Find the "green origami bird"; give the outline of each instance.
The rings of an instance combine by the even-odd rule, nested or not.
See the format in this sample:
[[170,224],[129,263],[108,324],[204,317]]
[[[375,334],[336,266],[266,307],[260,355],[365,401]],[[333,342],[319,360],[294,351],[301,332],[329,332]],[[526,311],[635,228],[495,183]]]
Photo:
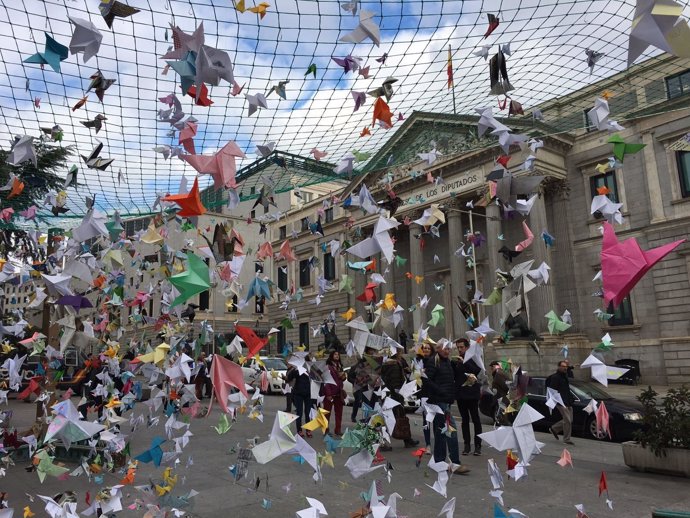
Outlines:
[[433,326],[437,326],[445,322],[444,312],[445,308],[437,303],[436,306],[432,309],[431,314],[431,318],[428,322],[428,325]]
[[405,265],[407,263],[407,259],[399,255],[396,255],[395,258],[395,263],[397,267],[401,267]]
[[371,155],[371,153],[367,152],[360,152],[357,150],[353,150],[351,155],[354,155],[356,163],[357,162],[362,162],[367,160]]
[[313,64],[310,64],[305,74],[305,77],[309,75],[309,74],[313,74],[313,77],[316,78],[317,68],[316,64],[315,63],[311,63]]
[[558,315],[552,310],[544,316],[548,319],[548,324],[547,324],[550,334],[558,334],[565,331],[571,327],[571,324],[562,321]]
[[188,253],[186,256],[188,261],[187,270],[179,274],[170,277],[169,280],[180,293],[172,303],[171,308],[185,301],[191,297],[210,288],[210,280],[208,267],[203,260],[193,253]]
[[353,278],[347,274],[343,274],[341,280],[339,287],[339,292],[344,291],[351,295],[354,292],[353,283]]
[[219,420],[218,425],[213,427],[220,436],[226,433],[230,430],[231,426],[228,420],[227,414],[221,414]]
[[625,155],[635,154],[643,149],[647,144],[632,144],[626,143],[620,135],[614,134],[609,138],[607,142],[613,144],[613,153],[616,159],[623,163]]

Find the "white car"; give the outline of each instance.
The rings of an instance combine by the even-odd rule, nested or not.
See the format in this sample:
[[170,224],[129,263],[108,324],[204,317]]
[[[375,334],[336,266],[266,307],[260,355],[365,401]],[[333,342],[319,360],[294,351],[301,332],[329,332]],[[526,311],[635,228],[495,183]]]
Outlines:
[[[351,383],[346,379],[343,384],[343,388],[347,395],[345,402],[345,405],[352,406],[354,402],[353,387]],[[410,397],[405,399],[404,404],[406,411],[415,411],[420,405],[420,401],[415,394]],[[343,370],[347,374],[350,368],[349,366]]]
[[261,380],[261,375],[264,370],[268,372],[268,394],[282,394],[284,389],[287,369],[287,365],[282,357],[259,357],[260,361],[263,365],[261,365],[253,358],[248,359],[246,363],[241,366],[245,383],[255,386],[260,386]]

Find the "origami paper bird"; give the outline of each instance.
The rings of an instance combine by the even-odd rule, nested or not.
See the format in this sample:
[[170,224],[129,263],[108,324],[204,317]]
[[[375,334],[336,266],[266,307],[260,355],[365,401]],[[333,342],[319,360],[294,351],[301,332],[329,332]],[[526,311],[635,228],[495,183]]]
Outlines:
[[318,408],[315,417],[310,421],[302,425],[302,428],[310,431],[314,431],[319,428],[321,428],[321,432],[325,434],[328,429],[329,425],[329,421],[328,417],[329,411],[322,408]]
[[36,167],[37,163],[37,158],[33,143],[33,137],[24,135],[22,136],[16,136],[12,144],[10,152],[6,159],[6,163],[15,167],[27,161],[31,161]]
[[581,368],[591,368],[591,377],[603,385],[608,387],[608,379],[617,379],[631,369],[619,367],[608,366],[591,353],[581,365]]
[[125,18],[140,12],[140,10],[127,5],[116,0],[100,0],[99,10],[106,23],[108,28],[112,28],[112,25],[116,17]]
[[259,276],[255,276],[250,283],[248,287],[247,294],[245,301],[249,301],[252,297],[262,297],[271,298],[270,291],[267,281],[263,280]]
[[523,231],[525,235],[525,239],[519,243],[515,247],[515,251],[522,252],[531,245],[534,239],[534,235],[527,225],[526,221],[523,221],[522,224]]
[[178,204],[181,210],[177,211],[177,215],[183,217],[192,217],[201,215],[207,212],[201,201],[198,184],[198,178],[196,178],[192,187],[189,193],[185,193],[165,196],[162,201],[174,202]]
[[236,163],[235,158],[244,158],[245,154],[241,150],[234,141],[230,141],[212,156],[194,154],[190,155],[181,155],[180,157],[195,168],[201,174],[208,174],[212,176],[214,180],[214,189],[217,190],[223,188],[233,188],[238,187],[235,180],[236,170]]
[[74,25],[74,31],[69,46],[69,50],[72,55],[82,52],[84,62],[87,62],[98,53],[103,36],[97,27],[91,21],[75,17],[68,17],[70,22]]
[[191,253],[186,253],[187,263],[187,270],[180,274],[174,275],[169,278],[170,283],[174,285],[180,293],[171,304],[171,308],[189,299],[189,298],[210,288],[209,270],[205,262],[195,254]]
[[317,71],[317,67],[315,63],[313,63],[309,65],[305,74],[304,75],[305,77],[309,75],[309,74],[313,74],[313,78],[316,78]]
[[505,54],[500,49],[491,59],[489,63],[490,77],[490,82],[491,88],[490,93],[493,95],[506,95],[509,92],[515,89],[510,83],[508,77]]
[[46,39],[45,47],[43,52],[39,52],[27,58],[23,62],[25,63],[40,64],[42,67],[47,64],[56,72],[60,72],[60,63],[68,57],[69,53],[69,49],[65,46],[59,43],[48,34],[44,32]]
[[563,322],[555,312],[551,309],[545,316],[548,320],[548,324],[547,324],[550,334],[558,334],[565,331],[571,327],[571,324]]
[[81,155],[81,157],[85,163],[88,168],[103,171],[115,160],[110,158],[104,159],[99,156],[101,151],[103,147],[103,143],[99,142],[96,146],[92,152],[88,157]]
[[600,401],[595,414],[596,424],[596,429],[597,433],[606,434],[610,439],[612,438],[609,421],[610,421],[609,414],[605,405],[605,401]]
[[195,148],[193,138],[197,133],[197,129],[198,127],[196,123],[192,121],[185,121],[184,125],[181,131],[180,131],[178,143],[182,145],[187,152],[193,155],[195,154]]
[[137,460],[145,463],[149,463],[153,462],[156,467],[160,466],[163,457],[163,453],[161,445],[166,442],[165,438],[159,436],[155,436],[151,441],[150,448],[134,458]]
[[326,152],[319,151],[317,148],[313,148],[310,152],[314,157],[315,161],[319,161],[323,158],[329,154]]
[[377,120],[382,122],[388,127],[392,127],[392,119],[393,115],[389,107],[381,96],[375,102],[374,106],[373,115],[373,120],[372,124],[374,125]]
[[117,81],[114,79],[106,79],[103,75],[99,69],[95,73],[90,76],[91,82],[87,89],[87,93],[93,89],[94,89],[96,93],[99,100],[103,102],[104,95],[106,90]]
[[604,55],[604,54],[590,49],[586,49],[585,51],[587,58],[586,57],[587,64],[590,70],[590,76],[592,73],[595,65]]
[[568,466],[569,464],[572,469],[573,465],[572,458],[570,453],[565,447],[559,459],[556,463],[562,467],[565,468],[567,464]]
[[504,451],[509,450],[518,451],[520,459],[525,463],[529,463],[534,456],[539,453],[544,444],[536,441],[534,434],[532,424],[537,421],[545,417],[526,403],[523,403],[519,410],[512,427],[502,426],[492,431],[480,434],[480,437],[490,445],[499,451]]
[[442,324],[445,322],[445,318],[444,314],[445,308],[437,303],[431,311],[431,318],[428,322],[428,325],[433,326],[437,326]]
[[203,83],[199,86],[201,87],[191,86],[186,90],[186,94],[191,97],[195,99],[195,104],[199,106],[203,106],[207,107],[213,105],[215,102],[208,97],[209,93],[208,87]]
[[644,252],[637,242],[636,238],[630,238],[620,243],[617,239],[613,227],[608,223],[603,223],[604,230],[601,256],[602,278],[603,276],[604,306],[612,303],[614,308],[618,307],[622,301],[630,292],[639,281],[652,267],[686,240],[679,240]]
[[34,455],[32,461],[33,464],[36,468],[37,476],[42,484],[48,475],[55,477],[59,477],[70,471],[70,469],[53,463],[54,457],[50,456],[47,450],[42,449]]
[[610,131],[621,131],[625,129],[617,122],[609,119],[610,111],[608,101],[602,98],[596,98],[594,107],[591,110],[587,112],[587,116],[591,124],[599,130]]
[[248,116],[253,115],[258,109],[263,108],[268,108],[267,100],[265,95],[261,93],[254,94],[256,95],[245,94],[245,99],[249,102],[248,112]]
[[356,311],[352,308],[349,308],[346,312],[341,314],[341,317],[345,320],[349,322],[356,315]]
[[93,120],[81,121],[80,120],[81,124],[88,128],[96,128],[96,135],[101,130],[103,125],[103,121],[108,119],[102,114],[97,114]]
[[487,13],[488,21],[488,25],[489,23],[487,30],[484,35],[484,39],[491,35],[494,31],[499,25],[500,21],[497,15],[491,14],[492,13]]
[[214,395],[224,412],[228,412],[227,404],[230,393],[230,387],[236,388],[247,398],[249,397],[245,386],[242,368],[237,364],[219,355],[214,355],[210,370]]
[[369,38],[377,47],[380,46],[380,30],[378,25],[372,20],[376,13],[366,10],[361,10],[359,17],[359,25],[352,31],[340,38],[340,42],[360,43]]
[[357,300],[368,303],[373,302],[377,298],[375,290],[378,285],[375,283],[367,283],[364,289],[364,292],[356,297]]
[[634,154],[642,150],[647,144],[630,144],[626,143],[620,135],[614,134],[609,138],[607,142],[613,144],[613,153],[616,159],[617,159],[621,162],[623,162],[626,155]]
[[684,6],[672,0],[638,0],[629,37],[628,58],[628,66],[631,66],[634,62],[650,45],[670,54],[685,58],[690,57],[690,48],[688,44],[690,32],[687,21],[681,18]]
[[343,68],[345,73],[351,72],[355,72],[359,69],[361,62],[361,58],[356,57],[349,55],[342,58],[338,58],[334,57],[331,58],[334,62]]
[[351,294],[355,291],[353,286],[354,284],[353,278],[346,274],[343,274],[340,281],[339,286],[339,291],[344,291],[347,293]]
[[279,81],[278,85],[273,85],[267,93],[266,96],[267,97],[274,92],[280,97],[286,101],[286,85],[291,81],[287,80]]

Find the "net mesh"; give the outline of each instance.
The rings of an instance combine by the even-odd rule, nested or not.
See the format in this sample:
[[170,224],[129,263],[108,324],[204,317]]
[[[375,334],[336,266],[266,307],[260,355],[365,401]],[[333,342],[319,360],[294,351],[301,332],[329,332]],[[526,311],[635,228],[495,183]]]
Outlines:
[[[0,142],[5,150],[15,135],[40,136],[40,128],[60,125],[65,135],[60,145],[76,149],[70,160],[79,167],[79,186],[68,189],[70,213],[59,218],[43,218],[53,226],[71,226],[86,210],[85,198],[96,196],[96,207],[110,214],[117,210],[125,217],[152,213],[157,193],[176,193],[181,176],[194,177],[197,172],[176,157],[165,160],[153,147],[179,144],[169,124],[158,120],[158,110],[168,107],[158,99],[176,92],[185,113],[198,119],[198,132],[194,140],[197,153],[213,153],[232,140],[248,155],[239,161],[242,196],[250,196],[253,170],[272,174],[282,190],[333,179],[333,165],[351,150],[374,155],[413,111],[470,115],[476,107],[490,105],[497,113],[504,97],[490,94],[488,61],[474,53],[490,44],[489,59],[500,45],[510,45],[507,67],[513,90],[509,95],[529,109],[627,70],[628,37],[635,8],[635,0],[402,1],[359,2],[359,8],[374,12],[373,20],[381,29],[381,43],[342,43],[337,40],[357,26],[359,19],[334,0],[272,0],[264,18],[248,11],[241,13],[228,1],[128,1],[141,11],[128,18],[115,18],[112,30],[108,29],[94,1],[21,0],[0,2]],[[228,82],[209,87],[210,107],[196,106],[192,98],[181,94],[179,76],[171,69],[164,75],[165,60],[161,58],[173,44],[171,24],[190,34],[203,21],[206,44],[229,52],[237,83],[245,89],[235,97]],[[83,55],[71,55],[61,63],[61,72],[22,61],[45,47],[44,32],[68,46],[73,30],[67,16],[91,20],[104,35],[98,55],[84,64]],[[380,86],[388,77],[397,78],[389,104],[395,115],[393,128],[371,127],[371,135],[359,136],[372,122],[372,97],[356,112],[351,91],[365,92]],[[254,146],[272,141],[292,162],[292,167],[256,167]],[[611,100],[612,111],[629,112],[666,95],[663,89],[644,98],[622,90]],[[73,112],[72,108],[83,96],[95,71],[118,81],[106,91],[102,104],[92,91],[85,105]],[[249,116],[245,94],[265,93],[286,79],[286,101],[274,93],[268,95],[268,106]],[[78,155],[89,155],[98,142],[105,144],[101,156],[115,159],[105,172],[86,168]],[[583,112],[558,118],[545,112],[552,132],[563,132],[583,127]],[[346,73],[331,57],[358,56],[369,74]],[[80,124],[100,114],[108,117],[99,133]],[[314,147],[328,153],[326,165],[304,160]],[[586,62],[585,49],[604,53],[591,72]],[[450,48],[455,89],[447,89],[448,48]],[[488,14],[497,15],[501,23],[487,39]],[[384,164],[364,161],[355,164],[360,172]],[[650,46],[638,62],[662,53]],[[205,194],[219,204],[224,199],[222,192]],[[687,1],[680,1],[686,18],[690,13]],[[200,176],[202,186],[210,185],[210,176]],[[641,65],[635,72],[641,79],[647,71]],[[316,76],[306,73],[315,64]],[[10,225],[23,223],[17,216]]]

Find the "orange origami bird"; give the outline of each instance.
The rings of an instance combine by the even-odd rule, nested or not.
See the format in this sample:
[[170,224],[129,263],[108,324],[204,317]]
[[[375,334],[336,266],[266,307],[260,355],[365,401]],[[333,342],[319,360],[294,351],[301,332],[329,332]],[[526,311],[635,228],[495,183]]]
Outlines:
[[372,125],[374,125],[377,120],[384,122],[388,127],[392,126],[392,120],[393,114],[392,114],[388,105],[382,97],[378,97],[374,104],[373,119]]
[[361,131],[360,136],[361,137],[367,136],[371,136],[371,133],[368,126],[367,126]]
[[136,473],[137,466],[137,462],[135,461],[127,470],[126,474],[120,482],[121,485],[132,485],[134,481]]
[[606,195],[610,193],[610,189],[607,186],[603,185],[604,186],[597,187],[597,193],[600,195]]
[[177,203],[181,209],[177,214],[178,216],[187,217],[199,216],[205,214],[206,210],[201,201],[200,196],[198,182],[198,178],[196,178],[190,192],[186,194],[169,195],[163,198],[163,201],[169,201]]
[[202,83],[198,99],[195,98],[197,93],[196,88],[193,84],[187,91],[187,95],[195,99],[195,104],[201,106],[209,106],[214,103],[208,96],[208,89],[205,84]]
[[14,177],[11,188],[11,190],[8,196],[8,199],[10,199],[21,194],[24,189],[25,185],[19,178],[15,177]]
[[88,100],[88,96],[85,96],[76,103],[72,108],[72,110],[73,112],[84,106]]
[[253,7],[246,9],[249,10],[249,11],[259,15],[261,20],[262,20],[267,13],[267,10],[270,6],[271,5],[265,2],[262,2]]

